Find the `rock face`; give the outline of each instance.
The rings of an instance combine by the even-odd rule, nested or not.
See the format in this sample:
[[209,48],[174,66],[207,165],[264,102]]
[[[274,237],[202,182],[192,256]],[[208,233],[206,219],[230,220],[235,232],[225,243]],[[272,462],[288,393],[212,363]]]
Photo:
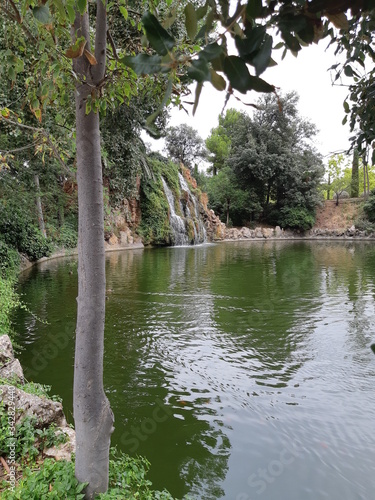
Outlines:
[[75,432],[67,425],[63,410],[62,404],[51,400],[45,397],[41,397],[34,394],[30,394],[12,384],[24,385],[24,378],[23,371],[18,359],[14,358],[14,353],[11,341],[8,335],[4,335],[0,337],[0,377],[9,381],[9,383],[0,385],[0,402],[4,404],[5,411],[15,411],[15,424],[18,424],[23,419],[28,416],[35,417],[39,428],[44,428],[50,426],[53,422],[58,428],[56,432],[59,433],[65,432],[68,436],[68,442],[57,448],[54,447],[48,450],[48,456],[58,459],[71,459],[71,453],[75,452]]

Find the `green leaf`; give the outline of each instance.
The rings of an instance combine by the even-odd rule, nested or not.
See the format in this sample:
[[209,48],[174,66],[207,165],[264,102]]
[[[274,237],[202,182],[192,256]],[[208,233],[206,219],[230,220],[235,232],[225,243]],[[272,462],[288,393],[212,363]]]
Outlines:
[[255,56],[250,63],[255,67],[257,77],[258,76],[263,73],[269,65],[271,59],[273,39],[270,35],[266,35],[265,41]]
[[197,82],[210,81],[211,77],[210,69],[209,68],[206,61],[201,59],[197,59],[199,60],[194,60],[191,62],[191,66],[187,68],[187,75],[192,79],[196,80]]
[[143,16],[142,20],[146,33],[148,39],[150,44],[158,54],[162,55],[166,55],[174,46],[175,42],[174,38],[164,29],[154,15],[148,12]]
[[211,76],[211,82],[215,89],[219,91],[221,91],[225,90],[226,86],[226,82],[224,78],[215,71],[212,69],[210,70]]
[[50,22],[51,18],[48,6],[46,5],[40,5],[42,6],[34,7],[32,10],[34,17],[41,23],[46,24]]
[[256,26],[249,31],[251,32],[247,32],[247,37],[244,39],[238,36],[235,37],[235,41],[238,52],[240,56],[244,59],[260,48],[265,38],[266,32],[266,28],[263,26]]
[[152,125],[155,120],[163,109],[166,104],[167,104],[172,92],[173,86],[173,82],[171,77],[168,81],[168,83],[165,94],[162,101],[155,112],[147,118],[146,123],[146,127],[149,132],[154,136],[158,136],[158,133]]
[[246,14],[248,18],[254,19],[258,17],[261,17],[262,11],[262,0],[249,0],[246,7]]
[[224,51],[223,47],[214,42],[214,43],[209,44],[203,48],[203,49],[199,54],[199,58],[204,60],[207,61],[211,61],[217,59]]
[[298,41],[296,37],[291,34],[291,33],[285,31],[283,32],[282,33],[282,37],[284,40],[287,46],[291,51],[297,53],[300,49],[301,51],[301,46]]
[[193,108],[193,117],[195,114],[196,110],[198,106],[199,101],[201,92],[203,87],[203,83],[197,83],[195,95],[195,100]]
[[178,9],[174,8],[172,10],[167,13],[167,15],[162,24],[165,29],[166,27],[166,29],[173,25],[174,21],[175,22],[177,15],[177,10]]
[[197,18],[195,9],[192,3],[188,3],[185,8],[184,10],[185,16],[185,26],[190,40],[194,40],[197,33]]
[[128,11],[124,6],[120,6],[119,9],[125,20],[125,22],[128,18]]
[[275,86],[268,83],[264,80],[258,77],[250,76],[250,86],[249,90],[253,90],[257,92],[264,93],[270,93],[275,91]]
[[224,71],[228,78],[232,87],[237,90],[244,94],[249,90],[251,81],[251,77],[245,62],[240,58],[236,56],[227,56],[224,61]]
[[80,13],[82,15],[86,12],[87,6],[87,0],[77,0],[77,6]]
[[130,67],[134,70],[137,75],[141,75],[157,73],[162,71],[162,58],[156,55],[152,56],[145,54],[139,54],[136,56],[126,56],[121,58],[121,62]]
[[75,12],[74,8],[70,5],[66,5],[66,9],[69,20],[71,24],[73,24],[75,19]]
[[349,113],[350,112],[350,108],[348,102],[346,101],[344,101],[343,104],[345,112],[345,113]]
[[208,2],[207,2],[202,6],[197,8],[196,13],[197,20],[199,20],[203,18],[206,14],[208,9]]
[[269,84],[260,78],[258,77],[251,76],[245,62],[240,58],[236,56],[230,56],[225,58],[224,65],[224,71],[228,78],[232,87],[233,88],[245,94],[249,90],[254,90],[258,92],[263,92],[267,93],[275,91],[275,86]]
[[352,77],[354,73],[352,67],[349,65],[345,65],[344,70],[345,75],[349,77]]

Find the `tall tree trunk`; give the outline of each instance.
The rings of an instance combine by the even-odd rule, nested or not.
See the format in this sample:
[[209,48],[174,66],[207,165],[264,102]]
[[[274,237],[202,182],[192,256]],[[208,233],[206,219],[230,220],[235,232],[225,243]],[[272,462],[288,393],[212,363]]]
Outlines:
[[363,166],[364,185],[364,199],[367,199],[367,178],[368,178],[366,174],[367,166],[366,154],[363,154],[362,160]]
[[226,221],[226,226],[229,227],[230,217],[229,218],[230,208],[230,199],[227,199],[227,212],[226,216],[227,214]]
[[[91,112],[86,115],[86,102],[92,91],[100,82],[100,67],[91,67],[87,59],[83,56],[74,60],[74,69],[82,83],[77,86],[75,95],[76,107],[76,123],[77,169],[79,223],[78,236],[78,303],[75,353],[73,405],[77,444],[76,455],[76,476],[79,481],[88,483],[85,494],[87,499],[93,499],[96,493],[105,492],[108,487],[108,478],[110,437],[113,430],[113,416],[109,402],[104,392],[103,379],[104,326],[105,316],[105,262],[104,239],[103,190],[101,155],[99,114]],[[95,52],[98,62],[105,54],[105,39],[106,35],[105,10],[102,0],[98,0]],[[83,36],[87,39],[86,49],[90,51],[88,14],[76,18],[73,38]]]
[[328,180],[327,195],[327,200],[331,199],[330,198],[330,194],[331,178],[329,173],[328,176]]
[[42,206],[40,192],[40,187],[39,178],[38,174],[34,174],[34,181],[36,188],[36,203],[38,215],[38,222],[40,230],[45,239],[47,236],[46,232],[44,219]]
[[359,157],[358,150],[354,148],[353,157],[352,168],[351,189],[351,197],[354,198],[358,198],[359,194]]

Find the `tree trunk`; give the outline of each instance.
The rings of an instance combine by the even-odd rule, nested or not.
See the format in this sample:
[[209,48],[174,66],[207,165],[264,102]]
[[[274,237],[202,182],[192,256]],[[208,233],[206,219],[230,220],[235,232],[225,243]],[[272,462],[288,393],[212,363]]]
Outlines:
[[367,199],[367,183],[366,168],[367,163],[366,158],[366,154],[364,154],[362,158],[363,167],[364,185],[364,199]]
[[230,219],[229,215],[230,209],[230,199],[227,199],[227,213],[226,222],[226,226],[229,227],[229,223]]
[[[106,492],[108,485],[110,436],[113,430],[113,416],[109,402],[104,392],[103,379],[104,326],[105,316],[105,263],[104,240],[103,190],[99,114],[91,112],[86,115],[86,101],[93,88],[98,85],[98,74],[84,56],[74,60],[74,69],[82,82],[89,82],[78,84],[75,92],[76,110],[77,179],[79,220],[78,237],[78,299],[75,356],[73,406],[77,445],[76,454],[76,476],[79,481],[89,483],[85,492],[85,499],[93,499],[96,493]],[[76,17],[73,37],[84,36],[88,42],[86,47],[89,51],[89,34],[88,15]],[[100,22],[98,16],[102,16],[102,29],[106,40],[105,9],[102,0],[99,0],[97,5],[97,32]],[[97,33],[95,51],[95,56],[99,50],[97,60],[100,60],[100,51],[105,49],[98,47],[98,33]]]
[[351,197],[354,198],[358,198],[359,196],[359,159],[358,150],[354,148],[353,157],[352,169],[351,190]]
[[331,181],[330,174],[328,174],[328,181],[327,196],[327,200],[331,199],[330,198],[330,189]]
[[38,221],[39,227],[41,232],[45,239],[47,237],[44,220],[43,212],[40,194],[40,187],[39,178],[38,174],[34,174],[34,181],[36,188],[36,203],[38,215]]

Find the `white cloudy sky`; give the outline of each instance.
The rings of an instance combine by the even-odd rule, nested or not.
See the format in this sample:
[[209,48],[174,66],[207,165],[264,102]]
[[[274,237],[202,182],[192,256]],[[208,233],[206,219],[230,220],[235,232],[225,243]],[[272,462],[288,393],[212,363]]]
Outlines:
[[[288,53],[285,59],[276,66],[267,70],[262,76],[265,80],[279,88],[282,93],[292,90],[296,90],[300,97],[299,110],[301,115],[309,119],[316,125],[320,131],[316,139],[316,146],[321,153],[327,157],[333,152],[342,151],[348,149],[349,145],[348,139],[350,135],[349,127],[341,125],[345,115],[343,106],[343,102],[348,92],[347,88],[342,86],[332,86],[332,76],[329,67],[336,62],[332,49],[325,51],[327,42],[323,40],[317,45],[313,45],[302,49],[297,58]],[[225,92],[218,92],[208,82],[203,89],[197,111],[194,117],[178,109],[172,109],[170,126],[186,123],[195,128],[204,140],[209,134],[211,129],[218,125],[218,117],[224,104]],[[227,106],[245,110],[250,114],[252,108],[243,105],[232,97]],[[245,102],[255,102],[259,94],[251,92],[244,96],[239,93],[235,94]],[[152,148],[162,150],[163,147],[161,141],[153,142],[148,137],[144,140],[153,143]],[[186,100],[195,100],[193,96]]]

